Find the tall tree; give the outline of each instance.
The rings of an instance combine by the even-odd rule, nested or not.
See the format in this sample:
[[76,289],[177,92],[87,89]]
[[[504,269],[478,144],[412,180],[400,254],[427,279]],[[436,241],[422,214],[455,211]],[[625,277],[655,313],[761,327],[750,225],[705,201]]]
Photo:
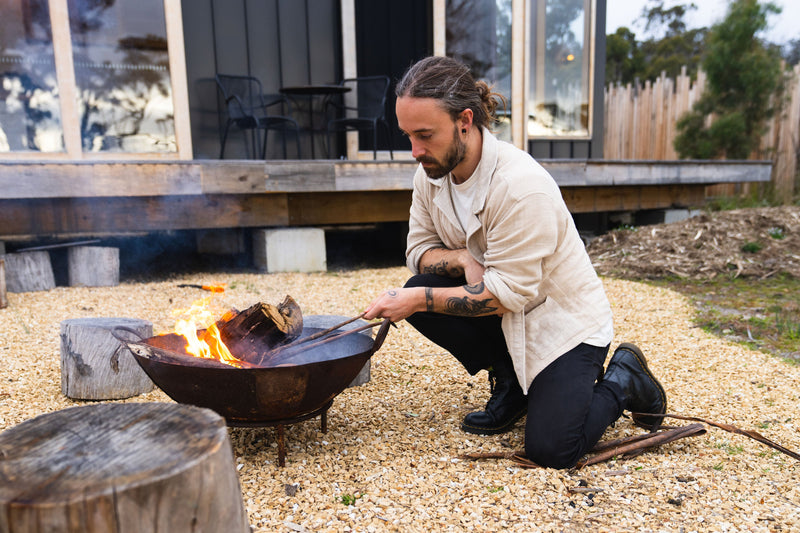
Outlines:
[[676,5],[668,8],[664,6],[664,0],[650,0],[643,9],[640,17],[645,23],[645,34],[650,37],[640,42],[628,27],[618,28],[615,33],[607,36],[606,77],[607,82],[628,83],[637,79],[644,80],[656,80],[663,72],[670,77],[676,77],[685,65],[690,76],[695,76],[699,65],[706,28],[688,28],[685,19],[688,13],[697,7],[692,3]]
[[[782,83],[780,59],[774,48],[768,46],[758,38],[757,34],[767,28],[767,14],[780,13],[781,9],[771,2],[761,3],[757,0],[734,0],[730,3],[725,19],[711,29],[706,40],[707,51],[701,64],[707,75],[706,89],[692,109],[679,120],[675,148],[681,158],[710,159],[718,158],[745,159],[757,148],[767,120],[774,112],[774,96]],[[707,119],[711,114],[714,118],[709,126]]]
[[607,36],[606,43],[606,71],[605,78],[606,82],[627,84],[634,81],[644,71],[644,56],[636,39],[636,35],[627,27],[619,27],[615,33]]
[[784,51],[783,56],[788,65],[797,65],[800,61],[800,38],[796,39],[793,39],[787,42],[784,47]]

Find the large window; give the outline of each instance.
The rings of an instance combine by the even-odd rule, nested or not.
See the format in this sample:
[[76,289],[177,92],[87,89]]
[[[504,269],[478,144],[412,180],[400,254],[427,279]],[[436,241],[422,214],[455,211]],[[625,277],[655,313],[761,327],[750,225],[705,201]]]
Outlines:
[[0,93],[0,152],[19,151],[59,152],[64,150],[64,145],[49,12],[45,3],[25,0],[0,0]]
[[510,139],[511,101],[511,92],[512,0],[448,0],[446,7],[446,55],[459,59],[471,67],[474,76],[487,82],[496,91],[506,98],[507,106],[498,108],[498,116],[501,120],[496,132],[500,138]]
[[591,0],[530,0],[530,55],[529,60],[528,133],[529,137],[586,137],[590,135],[591,52],[592,34]]
[[167,40],[164,0],[0,0],[0,148],[0,152],[69,152],[68,157],[82,157],[87,154],[177,154],[174,103]]

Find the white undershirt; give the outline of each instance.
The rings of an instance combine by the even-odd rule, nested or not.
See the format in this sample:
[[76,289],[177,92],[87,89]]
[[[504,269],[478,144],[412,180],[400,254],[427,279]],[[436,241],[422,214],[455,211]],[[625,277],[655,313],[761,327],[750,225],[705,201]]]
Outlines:
[[468,221],[473,214],[472,209],[475,190],[474,185],[477,180],[471,178],[459,184],[452,182],[452,175],[450,175],[451,183],[450,182],[451,199],[455,213],[460,223],[462,228],[465,232],[468,225]]
[[[471,178],[462,183],[458,184],[452,183],[452,175],[448,177],[451,179],[450,187],[451,195],[451,200],[455,214],[462,228],[465,232],[468,225],[468,221],[473,215],[472,209],[475,191],[474,184],[477,181]],[[609,319],[600,329],[582,342],[593,346],[604,347],[609,345],[613,339],[613,319]]]

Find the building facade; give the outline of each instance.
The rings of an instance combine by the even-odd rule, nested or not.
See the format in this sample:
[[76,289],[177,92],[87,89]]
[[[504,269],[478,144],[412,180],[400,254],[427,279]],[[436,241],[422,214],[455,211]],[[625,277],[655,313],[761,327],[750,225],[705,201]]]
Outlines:
[[[266,93],[278,93],[282,87],[313,84],[334,84],[343,78],[381,74],[395,82],[413,61],[430,54],[447,54],[461,58],[508,99],[499,134],[540,158],[602,158],[602,101],[604,61],[605,0],[206,0],[2,0],[0,43],[0,159],[71,160],[148,159],[210,159],[219,157],[223,104],[213,78],[217,74],[250,75],[260,79]],[[386,107],[393,135],[379,139],[382,151],[392,147],[401,159],[408,146],[396,129],[391,95]],[[240,136],[231,138],[227,158],[253,158]],[[359,148],[341,146],[331,156],[357,158]],[[267,149],[267,158],[280,158],[277,136]],[[304,135],[302,157],[310,157],[309,143],[323,141]]]

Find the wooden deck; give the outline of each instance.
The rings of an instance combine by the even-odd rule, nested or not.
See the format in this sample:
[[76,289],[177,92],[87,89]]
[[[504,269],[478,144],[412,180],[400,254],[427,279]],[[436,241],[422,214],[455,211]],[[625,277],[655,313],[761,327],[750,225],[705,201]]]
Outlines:
[[[0,163],[0,240],[66,236],[98,236],[154,231],[192,229],[359,224],[407,220],[415,161],[238,161],[196,160],[180,162],[36,162],[24,161]],[[541,160],[556,180],[572,213],[583,213],[701,206],[706,186],[721,183],[769,182],[771,162],[667,162],[661,161]]]

